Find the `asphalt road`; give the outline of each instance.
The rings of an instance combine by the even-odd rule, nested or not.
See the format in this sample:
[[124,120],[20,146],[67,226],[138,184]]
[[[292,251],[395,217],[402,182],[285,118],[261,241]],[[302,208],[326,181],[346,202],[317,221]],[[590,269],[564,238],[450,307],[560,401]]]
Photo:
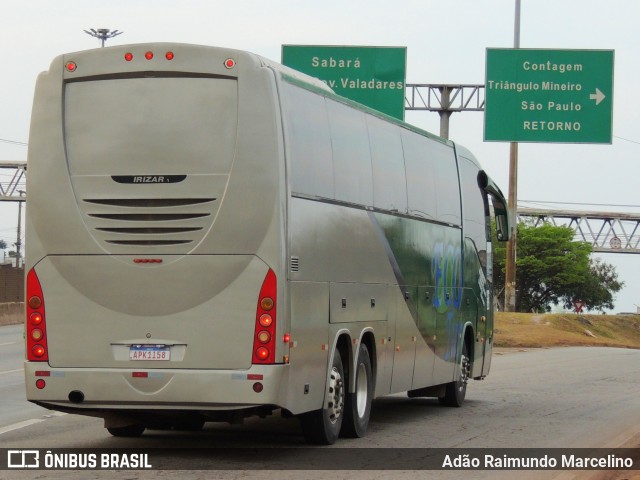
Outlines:
[[[432,399],[409,399],[404,394],[375,399],[368,435],[360,440],[342,439],[334,446],[322,449],[317,465],[310,464],[308,471],[259,471],[264,462],[274,460],[268,449],[283,448],[287,458],[279,458],[285,470],[289,464],[299,466],[307,450],[295,450],[304,446],[298,421],[275,416],[264,419],[250,419],[242,425],[207,424],[203,431],[194,433],[147,430],[140,439],[112,438],[102,426],[101,419],[71,415],[55,415],[24,400],[22,375],[19,371],[23,356],[21,327],[0,327],[0,448],[126,448],[136,451],[142,448],[253,448],[249,466],[245,455],[240,464],[214,453],[198,452],[192,456],[170,455],[175,470],[199,468],[188,472],[163,471],[91,472],[40,471],[36,472],[0,472],[0,477],[21,479],[34,478],[59,479],[108,478],[146,479],[157,478],[323,478],[329,476],[333,478],[461,478],[461,472],[415,472],[409,459],[406,470],[329,472],[320,470],[352,448],[366,465],[366,454],[360,448],[400,449],[405,448],[573,448],[616,447],[640,439],[640,351],[624,349],[581,347],[510,351],[494,356],[491,373],[485,381],[470,383],[464,407],[458,409],[443,407]],[[584,472],[518,472],[518,478],[584,478]],[[513,478],[513,472],[484,472],[464,472],[464,478]],[[226,470],[206,471],[211,468]]]

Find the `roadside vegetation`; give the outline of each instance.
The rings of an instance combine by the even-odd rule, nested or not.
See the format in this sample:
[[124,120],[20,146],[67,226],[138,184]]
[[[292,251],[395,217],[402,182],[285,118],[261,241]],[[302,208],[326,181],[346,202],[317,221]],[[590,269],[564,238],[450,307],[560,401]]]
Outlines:
[[[614,296],[624,285],[613,266],[591,256],[592,248],[588,242],[574,241],[575,233],[572,228],[544,223],[538,226],[519,222],[517,233],[516,287],[515,312],[549,312],[558,305],[571,310],[574,301],[581,300],[587,310],[595,312],[614,308]],[[503,286],[505,282],[506,244],[496,242],[494,262],[494,285]],[[500,291],[495,294],[500,297]]]
[[494,346],[499,347],[538,348],[543,347],[566,346],[606,346],[632,348],[640,348],[640,315],[587,315],[571,313],[555,314],[541,314],[497,312],[495,317]]

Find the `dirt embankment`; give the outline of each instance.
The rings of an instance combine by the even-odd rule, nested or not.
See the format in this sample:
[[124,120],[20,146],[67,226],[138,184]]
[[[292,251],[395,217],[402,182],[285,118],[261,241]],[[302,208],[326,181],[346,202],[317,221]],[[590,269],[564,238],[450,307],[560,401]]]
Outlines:
[[640,315],[588,315],[567,313],[563,314],[535,314],[496,312],[495,317],[495,345],[499,347],[531,347],[572,346],[604,346],[634,348],[640,348]]

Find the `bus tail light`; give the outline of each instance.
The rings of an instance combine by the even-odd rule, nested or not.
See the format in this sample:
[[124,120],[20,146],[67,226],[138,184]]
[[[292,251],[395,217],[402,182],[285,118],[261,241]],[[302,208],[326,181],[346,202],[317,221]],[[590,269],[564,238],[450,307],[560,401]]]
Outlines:
[[48,353],[45,314],[45,305],[41,285],[34,269],[31,269],[27,276],[26,330],[26,353],[28,361],[48,361]]
[[252,360],[252,364],[271,364],[275,362],[276,335],[275,337],[276,320],[277,280],[274,271],[270,269],[266,275],[261,288],[257,304]]

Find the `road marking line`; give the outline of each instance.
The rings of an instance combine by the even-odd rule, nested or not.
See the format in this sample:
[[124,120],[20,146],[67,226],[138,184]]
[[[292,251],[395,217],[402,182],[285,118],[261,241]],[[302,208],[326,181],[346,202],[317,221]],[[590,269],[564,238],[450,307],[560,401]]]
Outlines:
[[18,372],[22,372],[25,370],[22,368],[18,369],[5,371],[0,371],[0,375],[9,374]]
[[0,344],[0,347],[3,346],[13,345],[22,343],[24,342],[7,342],[9,343],[4,343]]
[[43,419],[33,419],[21,422],[1,428],[0,429],[0,435],[16,430],[24,428],[41,422],[46,421]]
[[43,418],[37,419],[32,419],[20,422],[4,427],[0,428],[0,435],[36,424],[43,422],[50,418],[60,416],[67,415],[63,412],[55,412],[51,414],[44,415]]

